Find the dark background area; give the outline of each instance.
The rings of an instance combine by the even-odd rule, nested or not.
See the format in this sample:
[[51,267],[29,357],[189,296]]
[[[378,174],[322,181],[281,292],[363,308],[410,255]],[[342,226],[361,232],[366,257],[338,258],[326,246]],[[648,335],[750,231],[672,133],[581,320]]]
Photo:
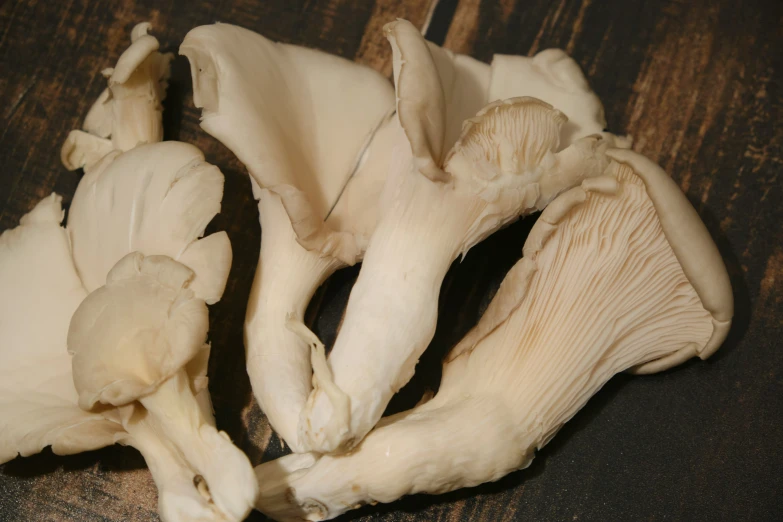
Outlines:
[[[570,1],[528,0],[479,1],[356,0],[26,1],[7,0],[0,10],[0,230],[14,227],[38,200],[57,190],[68,204],[81,175],[61,167],[58,151],[69,130],[77,128],[106,82],[100,74],[128,46],[130,29],[139,21],[150,21],[163,49],[175,51],[189,28],[218,21],[240,24],[272,39],[322,49],[391,73],[391,54],[380,28],[398,16],[423,28],[429,40],[488,62],[494,53],[529,55],[549,47],[561,47],[576,58],[605,106],[610,131],[633,135],[634,148],[661,164],[682,187],[710,229],[725,258],[734,285],[737,318],[728,340],[709,362],[692,361],[663,374],[640,377],[618,375],[608,383],[535,459],[531,467],[494,483],[441,496],[420,495],[351,513],[345,520],[619,521],[624,520],[780,521],[783,508],[783,209],[781,97],[783,30],[780,2],[765,0]],[[260,230],[246,172],[229,151],[199,129],[186,59],[176,58],[164,119],[166,137],[197,144],[226,177],[223,211],[209,228],[228,231],[234,248],[234,263],[224,300],[211,309],[210,387],[219,423],[256,464],[284,454],[284,448],[253,400],[244,368],[242,321],[259,250]],[[131,448],[113,447],[70,457],[56,457],[49,451],[0,466],[0,521],[155,521],[157,492],[141,456]],[[389,407],[395,412],[413,406],[425,390],[437,388],[442,355],[476,322],[506,272],[519,256],[533,217],[500,232],[476,248],[449,272],[443,287],[438,331],[413,380]],[[336,273],[316,295],[307,313],[307,321],[328,345],[332,341],[358,267]],[[249,520],[264,520],[257,512]]]

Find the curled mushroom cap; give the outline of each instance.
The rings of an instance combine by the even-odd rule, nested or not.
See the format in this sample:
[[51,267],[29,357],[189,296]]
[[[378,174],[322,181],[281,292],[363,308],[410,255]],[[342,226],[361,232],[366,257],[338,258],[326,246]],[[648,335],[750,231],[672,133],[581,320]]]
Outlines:
[[395,136],[393,122],[394,92],[390,83],[375,71],[335,56],[296,46],[272,42],[258,34],[226,23],[193,28],[179,49],[191,62],[195,104],[203,109],[201,127],[228,147],[247,166],[259,208],[262,236],[260,256],[246,316],[245,335],[248,370],[255,395],[273,426],[293,450],[302,450],[297,433],[299,414],[311,390],[310,346],[294,332],[309,332],[303,323],[304,311],[315,290],[331,273],[360,259],[377,221],[378,202]]
[[[559,193],[604,170],[609,162],[603,151],[616,142],[614,135],[592,133],[604,125],[600,103],[574,62],[557,53],[558,59],[500,58],[490,67],[427,43],[415,27],[403,20],[387,25],[385,31],[392,46],[397,97],[398,143],[381,199],[383,213],[368,246],[358,280],[352,290],[344,319],[328,361],[314,362],[315,386],[300,419],[300,444],[321,454],[349,450],[377,423],[392,396],[412,377],[417,360],[434,335],[439,290],[446,272],[453,260],[495,231],[526,214],[543,208]],[[580,124],[563,133],[569,118],[555,105],[561,102],[574,110]],[[516,97],[488,102],[493,92]],[[529,93],[541,95],[544,99],[529,97]]]
[[73,356],[73,380],[78,393],[80,406],[89,411],[99,402],[117,406],[122,406],[148,395],[197,356],[200,350],[207,349],[208,313],[205,302],[197,298],[188,287],[194,275],[192,270],[166,256],[144,256],[136,251],[122,258],[108,273],[105,286],[100,287],[83,300],[72,317],[67,340]]
[[[336,229],[324,224],[360,162],[366,163],[367,158],[361,157],[378,128],[394,109],[394,92],[388,81],[376,72],[342,58],[307,48],[273,42],[254,32],[228,24],[215,24],[192,29],[183,41],[179,51],[189,59],[194,83],[194,104],[202,109],[201,126],[235,153],[260,188],[272,190],[282,198],[298,238],[305,248],[338,258],[351,265],[360,256],[363,238],[355,236],[372,227],[357,220],[345,223],[345,229]],[[367,173],[382,183],[384,171]]]
[[534,455],[615,373],[630,369],[663,370],[694,356],[706,358],[717,349],[727,334],[733,311],[731,288],[723,262],[703,223],[673,181],[655,164],[633,152],[614,150],[609,154],[616,159],[600,177],[589,179],[555,199],[540,217],[525,243],[523,258],[511,269],[478,325],[452,350],[445,363],[441,388],[432,400],[409,411],[384,419],[350,454],[335,456],[293,456],[262,464],[256,471],[265,478],[257,507],[278,520],[324,520],[369,502],[388,502],[414,492],[440,493],[495,480],[530,463]]

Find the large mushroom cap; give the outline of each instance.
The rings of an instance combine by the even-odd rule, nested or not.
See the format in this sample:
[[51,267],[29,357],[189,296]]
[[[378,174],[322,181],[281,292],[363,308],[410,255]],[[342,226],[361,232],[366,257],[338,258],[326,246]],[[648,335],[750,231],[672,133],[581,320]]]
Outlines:
[[190,269],[166,256],[144,256],[139,253],[132,253],[121,259],[109,273],[106,285],[91,293],[81,304],[72,317],[68,337],[68,347],[73,355],[73,376],[81,408],[90,409],[98,402],[119,406],[136,400],[152,392],[162,383],[197,357],[202,350],[207,350],[208,312],[204,301],[195,297],[188,286],[194,274]]
[[643,181],[647,194],[655,208],[664,234],[686,277],[699,297],[702,305],[711,317],[712,328],[710,338],[704,343],[699,343],[666,357],[638,366],[634,370],[638,373],[651,373],[672,367],[693,356],[706,359],[718,349],[728,334],[734,310],[734,303],[730,280],[721,256],[708,230],[693,207],[679,188],[662,168],[644,156],[628,150],[615,149],[609,152],[610,156],[623,165],[624,171],[631,170]]
[[361,184],[363,197],[377,196],[383,184],[386,162],[390,150],[388,133],[380,133],[377,141],[374,137],[394,109],[394,91],[388,80],[372,69],[320,51],[271,41],[261,35],[234,25],[220,23],[195,28],[187,34],[180,48],[191,64],[195,105],[203,109],[201,127],[230,149],[247,168],[258,188],[272,190],[281,198],[298,241],[304,248],[341,259],[348,264],[354,264],[362,255],[366,238],[357,237],[372,231],[378,209],[351,197],[352,207],[340,210],[342,219],[325,222],[341,199],[346,186]]

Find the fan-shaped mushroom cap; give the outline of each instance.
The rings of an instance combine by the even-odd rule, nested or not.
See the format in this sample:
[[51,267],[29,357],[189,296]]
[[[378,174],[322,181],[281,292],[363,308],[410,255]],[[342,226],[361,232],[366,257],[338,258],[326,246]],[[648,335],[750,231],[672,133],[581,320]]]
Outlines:
[[352,176],[364,178],[359,171],[369,169],[369,185],[376,185],[375,194],[381,190],[388,151],[371,151],[371,158],[361,158],[361,153],[394,107],[394,91],[388,81],[375,71],[342,58],[302,47],[273,42],[254,32],[227,23],[196,27],[188,33],[180,48],[180,53],[188,57],[194,82],[194,103],[203,110],[201,127],[233,151],[260,187],[280,193],[299,241],[307,250],[314,250],[352,264],[361,256],[366,238],[354,237],[367,226],[360,221],[375,220],[374,214],[344,221],[340,229],[324,224]]

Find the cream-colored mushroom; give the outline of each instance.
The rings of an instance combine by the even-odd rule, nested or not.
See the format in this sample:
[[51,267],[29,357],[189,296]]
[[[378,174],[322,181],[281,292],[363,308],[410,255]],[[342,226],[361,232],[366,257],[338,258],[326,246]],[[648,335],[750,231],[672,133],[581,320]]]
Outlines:
[[[214,427],[206,374],[210,346],[206,342],[208,319],[206,305],[221,298],[232,260],[228,237],[223,231],[199,240],[221,204],[224,176],[194,146],[176,142],[160,142],[159,80],[166,77],[168,60],[156,53],[157,41],[146,35],[147,23],[134,28],[132,47],[121,56],[109,86],[91,111],[84,128],[92,132],[73,131],[63,147],[62,159],[69,168],[86,167],[71,205],[66,229],[59,226],[64,216],[58,195],[43,200],[16,228],[0,236],[0,309],[0,355],[3,377],[0,393],[0,462],[31,454],[51,445],[55,453],[74,453],[119,442],[139,448],[148,463],[159,490],[159,508],[163,521],[226,521],[243,519],[251,507],[258,487],[248,458]],[[140,98],[115,93],[118,71],[132,79]],[[143,89],[152,89],[146,99],[141,96]]]
[[303,323],[304,312],[315,290],[331,273],[360,259],[378,216],[378,196],[382,188],[393,139],[394,92],[390,82],[371,69],[319,51],[273,42],[246,29],[226,24],[215,24],[190,30],[179,50],[191,61],[195,104],[203,109],[201,127],[232,150],[247,167],[259,205],[262,239],[259,263],[249,301],[245,327],[248,370],[254,393],[273,427],[295,451],[302,451],[297,434],[299,414],[311,390],[310,346],[294,332],[309,332]]
[[162,117],[162,102],[165,98],[170,72],[171,53],[159,54],[159,41],[148,33],[151,23],[136,24],[131,34],[131,46],[120,56],[115,67],[104,69],[103,74],[108,80],[108,87],[103,91],[86,116],[82,130],[71,131],[62,150],[61,156],[63,164],[71,170],[90,166],[113,150],[126,151],[144,143],[154,143],[163,140]]
[[541,215],[525,243],[524,256],[509,272],[481,320],[446,358],[441,386],[434,398],[415,409],[382,420],[355,450],[347,455],[314,457],[310,455],[285,457],[256,467],[258,475],[265,477],[257,507],[277,520],[324,520],[369,502],[390,502],[409,493],[440,493],[495,480],[530,463],[536,452],[616,373],[626,370],[659,371],[676,365],[691,357],[707,358],[722,344],[734,313],[731,288],[723,262],[703,223],[675,183],[654,163],[631,151],[614,149],[609,153],[615,160],[604,173],[557,197]]
[[[137,416],[130,412],[120,419],[132,442],[142,436],[141,445],[154,443],[153,435],[145,435],[150,426],[154,426],[154,436],[173,446],[191,473],[190,480],[195,484],[191,495],[202,494],[214,517],[224,520],[243,520],[258,491],[248,458],[232,444],[227,435],[215,428],[209,401],[199,401],[196,396],[205,389],[209,345],[206,341],[209,324],[207,306],[189,286],[195,275],[191,269],[167,256],[147,256],[134,252],[122,258],[109,272],[105,285],[90,293],[73,314],[68,335],[68,349],[73,355],[73,379],[82,409],[99,411],[107,406],[128,407],[144,411]],[[158,483],[163,493],[170,487],[181,488],[182,484]]]
[[[501,227],[523,215],[544,208],[559,192],[603,171],[609,161],[604,154],[605,147],[625,141],[597,132],[604,124],[600,101],[589,89],[577,65],[561,51],[550,50],[533,58],[497,57],[491,68],[428,44],[412,24],[400,21],[385,26],[393,51],[400,141],[381,197],[383,213],[369,243],[360,274],[351,294],[341,328],[328,361],[315,366],[315,386],[300,420],[300,442],[313,451],[325,453],[349,450],[377,423],[392,396],[412,377],[417,360],[433,337],[440,285],[452,261]],[[559,106],[573,110],[576,123],[571,125]],[[486,104],[494,95],[519,96]],[[544,97],[545,101],[525,96],[530,93]]]

